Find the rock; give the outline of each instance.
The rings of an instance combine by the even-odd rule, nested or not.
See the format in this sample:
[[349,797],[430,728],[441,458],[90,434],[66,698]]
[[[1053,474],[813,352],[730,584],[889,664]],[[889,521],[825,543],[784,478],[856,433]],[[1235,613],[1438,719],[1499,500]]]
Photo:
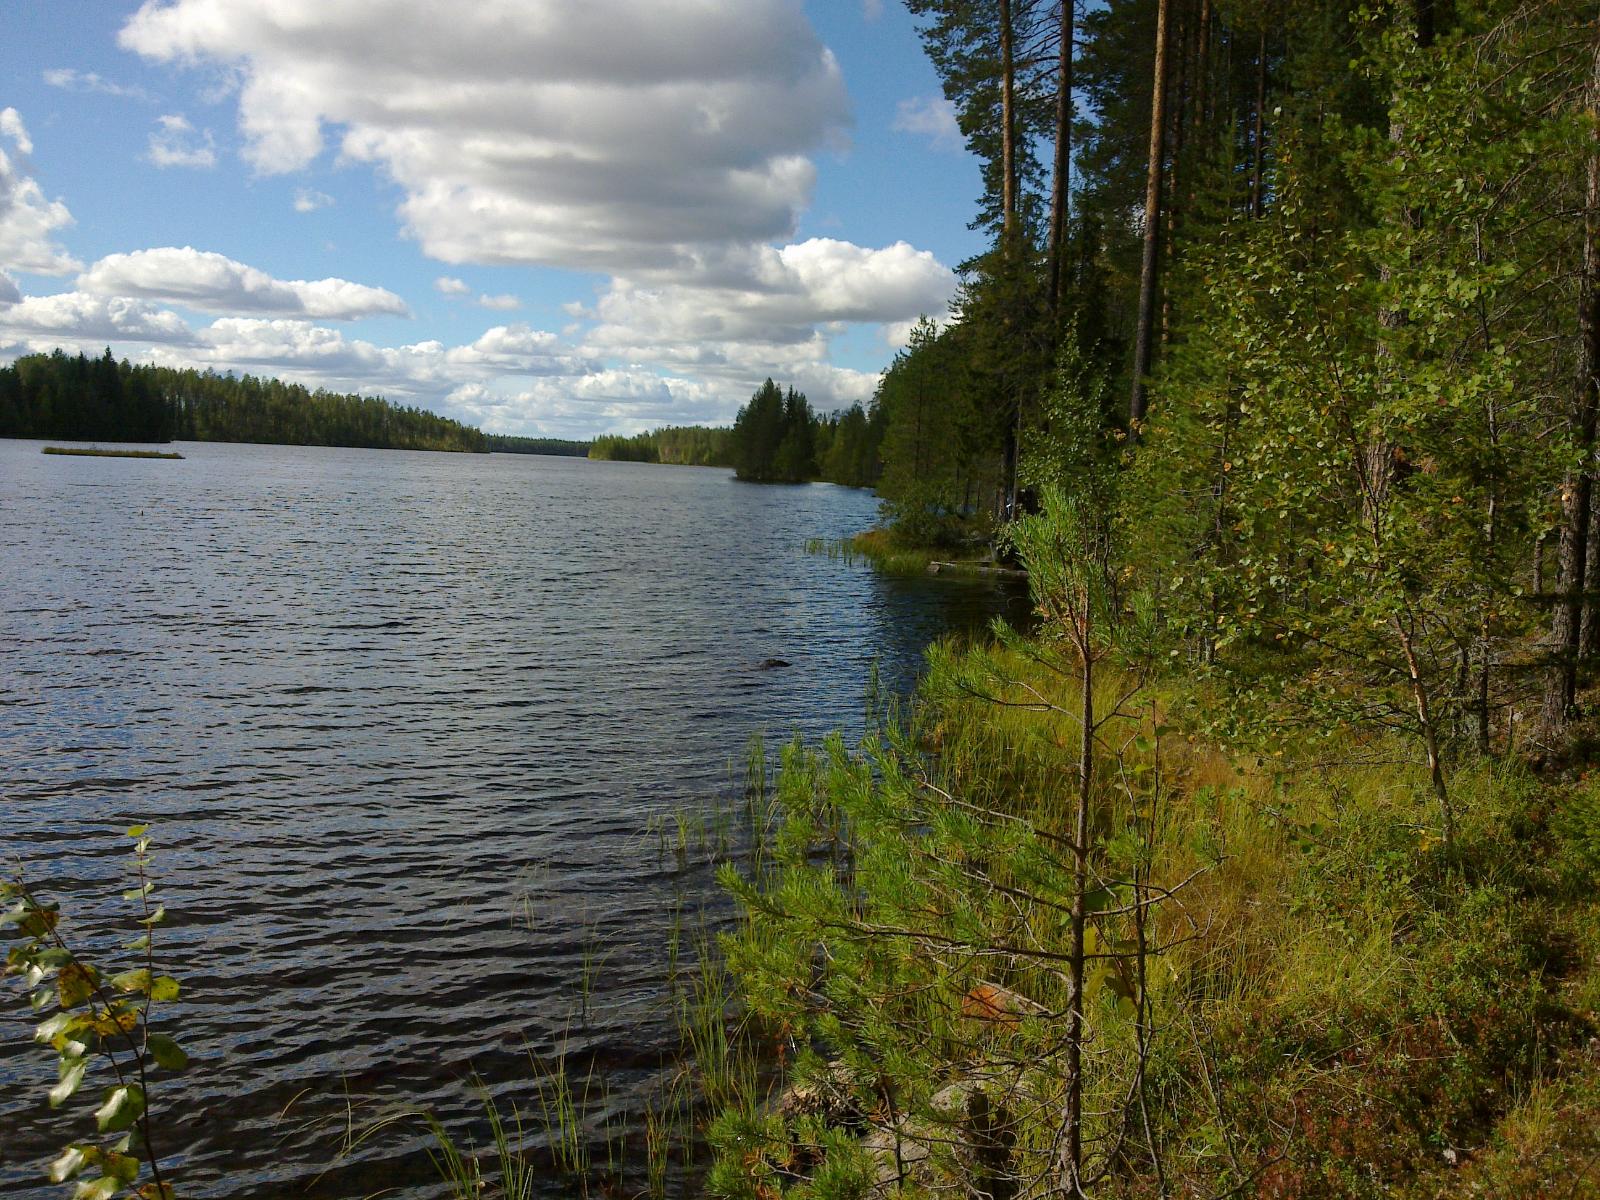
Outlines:
[[993,1025],[1014,1026],[1025,1013],[1040,1013],[1044,1010],[1035,1002],[1011,990],[992,983],[980,982],[972,987],[962,998],[961,1015],[966,1018]]
[[852,1089],[854,1077],[848,1066],[841,1060],[835,1059],[827,1063],[820,1076],[791,1084],[780,1095],[776,1103],[776,1112],[787,1121],[806,1116],[818,1116],[828,1127],[843,1127],[858,1124],[862,1115]]
[[787,667],[791,665],[789,661],[777,658],[767,658],[760,663],[755,669],[764,671]]
[[875,1129],[862,1140],[861,1147],[874,1164],[874,1182],[879,1193],[890,1193],[906,1181],[928,1182],[932,1140],[935,1134],[931,1128],[911,1118],[901,1118],[891,1127]]

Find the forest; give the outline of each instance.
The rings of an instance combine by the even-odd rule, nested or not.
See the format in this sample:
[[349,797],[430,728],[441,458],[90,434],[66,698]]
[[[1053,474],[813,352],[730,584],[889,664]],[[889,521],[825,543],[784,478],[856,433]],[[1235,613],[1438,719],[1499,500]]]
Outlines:
[[767,483],[831,482],[854,487],[873,487],[881,474],[879,454],[883,425],[875,405],[871,416],[859,403],[838,413],[815,413],[805,396],[791,387],[786,392],[768,378],[739,411],[732,427],[666,427],[634,435],[603,435],[595,439],[587,453],[594,459],[734,468],[738,480]]
[[25,356],[0,371],[0,437],[157,442],[183,440],[481,452],[488,449],[487,436],[473,428],[418,408],[398,406],[377,397],[331,393],[273,379],[117,362],[108,348],[100,358],[56,352]]
[[601,435],[589,446],[588,457],[598,460],[640,462],[698,466],[730,466],[729,430],[725,428],[694,426],[668,426],[634,435]]
[[486,437],[489,452],[500,453],[582,457],[589,455],[591,442],[566,439],[490,434]]
[[752,482],[793,483],[821,480],[854,487],[874,487],[881,473],[879,458],[883,427],[876,404],[870,416],[858,403],[838,413],[816,414],[803,394],[790,387],[786,392],[768,378],[739,411],[731,432],[731,462],[739,479]]
[[[1600,26],[1592,6],[1548,0],[1237,3],[1226,0],[906,0],[984,183],[974,222],[989,247],[964,265],[952,320],[920,322],[874,395],[887,543],[903,552],[983,544],[1027,570],[1036,625],[935,650],[914,705],[879,716],[863,745],[790,746],[775,777],[752,783],[757,851],[721,875],[743,912],[724,945],[749,1063],[718,1074],[710,1193],[721,1196],[1272,1197],[1600,1196],[1600,1070],[1589,1047],[1600,1024],[1600,786],[1595,779],[1600,613],[1596,436],[1600,405]],[[741,415],[742,473],[787,479],[810,467],[803,399],[768,386]],[[784,1075],[774,1102],[758,1064],[777,1058]]]

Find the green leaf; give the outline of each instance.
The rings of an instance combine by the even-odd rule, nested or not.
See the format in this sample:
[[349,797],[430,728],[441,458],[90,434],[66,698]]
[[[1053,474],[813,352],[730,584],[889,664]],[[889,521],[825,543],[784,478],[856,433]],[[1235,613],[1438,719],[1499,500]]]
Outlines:
[[121,973],[111,978],[110,982],[114,988],[120,992],[146,994],[150,991],[152,984],[152,974],[148,969],[140,968]]
[[155,890],[154,882],[147,881],[138,887],[124,891],[121,897],[128,902],[142,899]]
[[60,915],[59,911],[49,908],[33,908],[28,911],[21,921],[19,928],[24,936],[38,938],[47,937],[59,925]]
[[80,1182],[73,1194],[73,1200],[110,1200],[115,1196],[121,1185],[114,1177],[104,1177],[92,1182]]
[[34,1037],[35,1041],[44,1044],[49,1044],[57,1037],[65,1034],[76,1019],[74,1014],[63,1012],[55,1015],[38,1025],[35,1030]]
[[165,1069],[182,1072],[188,1065],[189,1059],[187,1055],[172,1038],[165,1035],[156,1034],[149,1037],[148,1046],[151,1055],[159,1066]]
[[51,1108],[57,1108],[77,1092],[83,1081],[88,1065],[88,1058],[78,1057],[72,1058],[62,1057],[60,1064],[60,1081],[48,1094],[48,1100]]
[[130,1186],[137,1180],[141,1164],[139,1159],[125,1153],[113,1152],[106,1155],[102,1170],[106,1177],[116,1180],[122,1187]]
[[143,1091],[138,1085],[129,1084],[116,1087],[109,1090],[105,1101],[95,1114],[98,1129],[103,1133],[118,1132],[130,1128],[145,1111],[145,1099]]
[[159,905],[152,911],[148,917],[140,919],[139,924],[147,926],[154,926],[163,922],[166,918],[166,913],[164,905]]
[[138,824],[128,828],[125,835],[130,838],[138,838],[143,837],[148,830],[148,825],[144,824]]
[[79,1174],[89,1160],[85,1147],[73,1145],[67,1147],[58,1158],[52,1161],[48,1169],[48,1177],[52,1183],[63,1183]]
[[86,1002],[95,992],[98,974],[93,967],[81,963],[73,962],[63,967],[57,981],[57,989],[62,1008],[71,1008]]
[[152,981],[149,994],[152,1000],[159,1002],[169,1002],[176,1001],[180,994],[180,983],[175,979],[168,976],[158,976]]

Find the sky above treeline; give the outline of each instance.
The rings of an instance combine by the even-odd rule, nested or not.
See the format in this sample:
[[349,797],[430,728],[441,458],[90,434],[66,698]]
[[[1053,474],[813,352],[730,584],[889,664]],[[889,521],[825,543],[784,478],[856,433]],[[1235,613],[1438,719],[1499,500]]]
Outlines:
[[955,289],[954,265],[981,248],[968,227],[980,182],[907,13],[890,0],[260,0],[12,0],[0,44],[0,360],[59,346],[149,362],[258,374],[417,404],[495,432],[577,437],[673,424],[726,422],[766,376],[799,388],[822,410],[862,401],[920,313],[942,318]]

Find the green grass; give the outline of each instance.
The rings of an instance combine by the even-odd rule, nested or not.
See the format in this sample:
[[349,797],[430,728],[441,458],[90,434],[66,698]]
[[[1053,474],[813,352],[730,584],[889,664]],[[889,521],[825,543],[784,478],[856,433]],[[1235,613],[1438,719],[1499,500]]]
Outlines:
[[[1361,1200],[1502,1194],[1539,1200],[1600,1196],[1600,921],[1600,779],[1563,782],[1539,778],[1519,763],[1457,758],[1450,782],[1459,812],[1457,853],[1445,855],[1427,775],[1405,743],[1350,736],[1303,762],[1293,752],[1236,754],[1184,729],[1183,712],[1214,702],[1169,682],[1128,695],[1128,679],[1101,677],[1096,708],[1124,713],[1102,731],[1093,839],[1107,878],[1141,864],[1155,883],[1184,889],[1153,911],[1149,999],[1154,1040],[1132,1134],[1116,1114],[1135,1083],[1136,1024],[1115,969],[1090,972],[1087,1079],[1091,1145],[1121,1145],[1115,1169],[1092,1193],[1107,1200],[1229,1194]],[[777,781],[779,857],[745,885],[747,923],[727,949],[735,987],[728,1007],[747,1037],[788,1040],[787,1081],[813,1077],[841,1057],[868,1083],[854,1100],[873,1129],[921,1112],[952,1077],[1012,1079],[1016,1169],[1042,1187],[1056,1140],[1062,1075],[1059,1019],[976,1030],[961,1005],[974,980],[991,980],[1059,1014],[1071,1001],[1052,963],[1015,953],[977,958],[937,947],[976,942],[1064,950],[1061,909],[1020,899],[1024,892],[1066,901],[1047,853],[1068,833],[1076,779],[1077,682],[1038,641],[934,653],[917,711],[876,750],[790,749]],[[714,1131],[721,1155],[708,1184],[713,1195],[848,1195],[864,1164],[859,1133],[775,1113],[756,1092],[735,1086]],[[970,1185],[970,1163],[937,1136],[920,1185],[933,1194]],[[1096,917],[1091,946],[1126,948],[1127,917]],[[1021,892],[968,890],[974,875]],[[899,926],[954,941],[892,935]]]
[[[809,539],[806,544],[807,552],[848,563],[864,559],[883,574],[908,577],[937,573],[979,577],[987,562],[978,560],[956,561],[956,553],[947,547],[924,546],[904,543],[890,531],[880,528],[866,531],[844,539]],[[941,564],[937,572],[933,569],[935,563]]]
[[47,446],[42,449],[42,453],[52,455],[154,459],[183,459],[184,455],[174,452],[164,452],[144,450],[105,449],[97,446],[88,448]]

